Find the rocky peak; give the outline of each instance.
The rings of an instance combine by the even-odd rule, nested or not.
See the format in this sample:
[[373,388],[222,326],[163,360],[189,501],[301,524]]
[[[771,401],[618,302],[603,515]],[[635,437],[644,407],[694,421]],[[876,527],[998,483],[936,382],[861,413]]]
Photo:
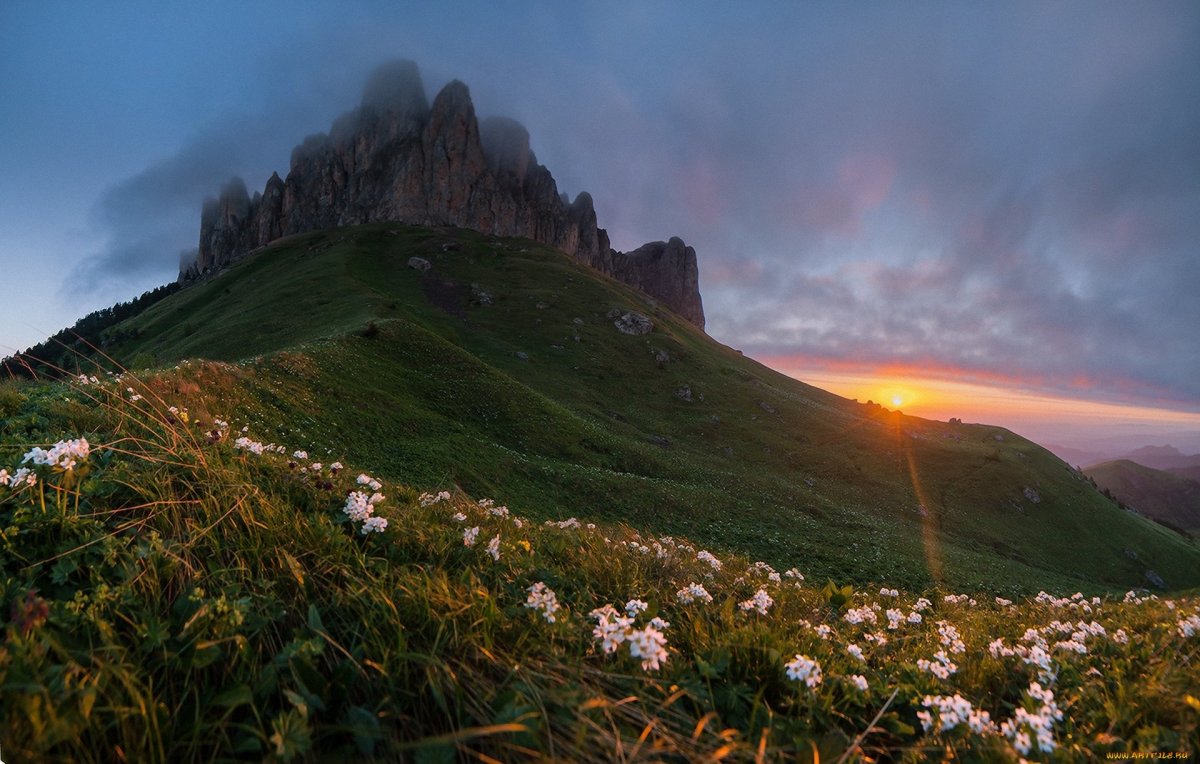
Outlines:
[[240,178],[225,184],[218,199],[205,200],[197,261],[181,278],[189,278],[214,270],[282,236],[345,225],[387,221],[464,227],[495,235],[527,237],[559,249],[593,267],[641,289],[703,328],[694,250],[677,239],[649,244],[627,254],[612,251],[606,231],[598,226],[592,197],[584,191],[572,201],[560,194],[552,176],[531,151],[528,131],[516,121],[498,116],[479,122],[467,86],[456,80],[446,85],[429,105],[416,63],[396,60],[377,68],[366,82],[360,107],[337,118],[328,134],[313,134],[293,150],[286,180],[273,173],[262,193],[250,198]]
[[530,150],[529,133],[519,122],[505,117],[493,117],[483,120],[480,124],[480,132],[483,151],[490,171],[503,181],[511,178],[510,184],[523,185],[530,165],[532,155]]
[[361,104],[361,112],[391,115],[398,118],[423,121],[430,110],[423,83],[416,63],[408,60],[394,60],[385,63],[375,69],[369,77],[364,89]]

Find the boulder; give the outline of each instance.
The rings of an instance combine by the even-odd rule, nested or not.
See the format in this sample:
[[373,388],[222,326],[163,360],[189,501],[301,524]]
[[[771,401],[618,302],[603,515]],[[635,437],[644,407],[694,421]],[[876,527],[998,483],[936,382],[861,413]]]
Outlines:
[[621,332],[628,335],[643,335],[652,331],[653,327],[653,322],[647,317],[639,313],[630,311],[622,314],[613,321],[614,326]]

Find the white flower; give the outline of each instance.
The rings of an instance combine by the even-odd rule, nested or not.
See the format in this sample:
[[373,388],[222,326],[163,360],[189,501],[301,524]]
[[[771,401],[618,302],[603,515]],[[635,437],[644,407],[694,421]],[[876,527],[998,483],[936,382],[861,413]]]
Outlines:
[[879,592],[879,596],[885,596],[895,598],[900,596],[898,590],[896,589],[881,588]]
[[657,629],[661,630],[665,630],[670,627],[670,623],[660,617],[656,616],[650,620],[650,625]]
[[713,601],[713,597],[709,594],[703,585],[693,582],[686,587],[677,591],[677,599],[684,604],[690,604],[697,600],[710,603]]
[[846,648],[847,652],[859,661],[865,662],[865,657],[861,648],[856,644],[849,644]]
[[794,681],[802,681],[810,688],[814,688],[822,682],[822,671],[818,662],[806,656],[796,654],[793,660],[785,664],[786,674],[788,678]]
[[764,589],[759,589],[751,599],[739,603],[739,608],[744,611],[755,610],[762,615],[766,615],[774,601]]
[[625,608],[626,613],[630,616],[635,616],[644,611],[649,607],[647,602],[637,599],[631,599],[626,603]]
[[917,624],[922,622],[923,618],[920,613],[915,610],[910,612],[906,620],[910,623]]
[[789,578],[795,579],[798,581],[803,581],[804,577],[798,569],[793,567],[784,572],[783,576]]
[[373,504],[368,496],[364,493],[360,491],[352,491],[348,495],[343,511],[352,521],[362,522],[366,520],[373,514],[374,509]]
[[485,549],[488,554],[491,555],[494,561],[498,561],[500,557],[500,535],[498,534],[490,540]]
[[451,518],[457,522],[464,522],[467,520],[467,516],[461,512],[456,512]]
[[668,655],[666,648],[666,638],[655,626],[649,625],[640,630],[632,630],[627,633],[626,640],[629,645],[631,657],[642,658],[641,664],[643,671],[651,671],[659,669],[662,663],[666,662]]
[[1119,644],[1126,644],[1130,641],[1128,635],[1123,628],[1118,630],[1112,634],[1112,640]]
[[301,450],[297,450],[292,453],[293,458],[299,460],[308,458],[308,452]]
[[525,607],[541,611],[546,621],[553,624],[556,620],[555,613],[560,609],[555,592],[548,587],[542,582],[538,582],[527,588],[528,595]]
[[861,692],[866,692],[869,687],[867,679],[862,675],[856,675],[858,674],[849,676],[848,678],[850,682],[855,688]]
[[719,571],[722,567],[722,563],[713,555],[707,551],[703,550],[697,553],[696,560],[708,563],[713,570]]
[[381,517],[373,516],[366,519],[361,530],[362,535],[366,535],[373,531],[381,533],[385,530],[388,524],[387,519]]
[[602,650],[606,653],[611,653],[617,650],[619,646],[626,638],[634,621],[634,617],[621,616],[609,603],[602,607],[592,610],[590,616],[597,620],[597,624],[593,631],[593,637],[602,642]]
[[42,465],[65,471],[71,471],[78,462],[86,461],[90,453],[90,446],[85,438],[71,440],[61,440],[48,450],[35,447],[25,454],[22,460],[22,464],[32,461],[36,465]]
[[825,624],[821,624],[814,628],[816,632],[821,639],[828,640],[832,632],[832,628]]
[[1012,601],[998,596],[995,599],[996,604],[1002,607],[1006,607],[1012,605]]
[[473,546],[479,533],[480,528],[476,526],[468,529],[465,529],[463,533],[463,540],[464,546]]

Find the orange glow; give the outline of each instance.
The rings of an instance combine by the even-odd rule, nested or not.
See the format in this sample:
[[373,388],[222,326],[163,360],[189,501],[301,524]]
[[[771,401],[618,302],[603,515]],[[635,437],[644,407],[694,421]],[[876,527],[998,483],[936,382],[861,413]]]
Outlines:
[[1081,383],[1080,397],[1038,392],[1043,380],[1022,380],[995,374],[981,376],[945,367],[884,367],[792,357],[770,357],[759,360],[787,375],[841,396],[865,402],[869,400],[906,414],[943,421],[955,417],[971,422],[1001,425],[1020,432],[1052,422],[1080,426],[1102,426],[1131,422],[1175,428],[1200,428],[1200,413],[1168,407],[1098,402],[1085,399],[1088,392]]

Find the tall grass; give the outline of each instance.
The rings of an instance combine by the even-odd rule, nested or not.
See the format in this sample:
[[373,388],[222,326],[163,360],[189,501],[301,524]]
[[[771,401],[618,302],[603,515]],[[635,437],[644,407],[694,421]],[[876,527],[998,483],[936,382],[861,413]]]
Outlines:
[[[728,555],[716,571],[687,541],[644,536],[628,526],[541,525],[493,510],[446,484],[452,497],[436,502],[401,483],[385,479],[376,514],[389,520],[385,532],[365,534],[341,510],[359,472],[271,451],[258,456],[234,445],[242,423],[221,424],[197,386],[181,383],[188,375],[162,374],[83,385],[20,387],[5,412],[0,468],[15,469],[26,449],[67,437],[87,436],[92,456],[70,473],[42,468],[35,486],[0,487],[0,594],[7,616],[0,652],[0,746],[6,761],[157,762],[373,759],[383,761],[525,760],[626,761],[918,759],[951,755],[976,760],[1016,759],[1013,741],[999,733],[924,730],[925,696],[959,694],[999,722],[1030,706],[1030,682],[1051,686],[1065,719],[1055,724],[1055,751],[1031,750],[1029,758],[1082,761],[1107,752],[1196,751],[1200,637],[1184,635],[1197,600],[1047,598],[1004,605],[981,593],[948,601],[940,591],[879,595],[800,581]],[[635,625],[666,619],[667,661],[649,672],[624,644],[608,655],[593,637],[592,609],[637,598],[648,603]],[[1041,629],[1050,646],[1052,675],[988,649],[996,637],[1018,646],[1028,628]],[[955,673],[942,680],[918,665],[944,647],[936,622],[951,622],[963,636]],[[1052,646],[1069,637],[1051,622],[1099,622],[1106,635],[1087,637],[1085,654]],[[528,588],[539,581],[553,590],[562,606],[553,623],[527,604]],[[814,687],[789,679],[785,666],[799,653],[820,663],[824,679]],[[675,592],[691,583],[702,583],[714,601],[682,604]],[[761,589],[773,600],[765,615],[740,606]],[[206,364],[188,373],[216,380],[237,370]],[[900,627],[887,629],[888,608],[904,612]],[[852,623],[851,613],[873,612],[876,623]],[[476,544],[464,545],[463,530],[480,528]],[[498,534],[499,560],[483,549]],[[863,662],[846,651],[850,643],[863,649]]]

